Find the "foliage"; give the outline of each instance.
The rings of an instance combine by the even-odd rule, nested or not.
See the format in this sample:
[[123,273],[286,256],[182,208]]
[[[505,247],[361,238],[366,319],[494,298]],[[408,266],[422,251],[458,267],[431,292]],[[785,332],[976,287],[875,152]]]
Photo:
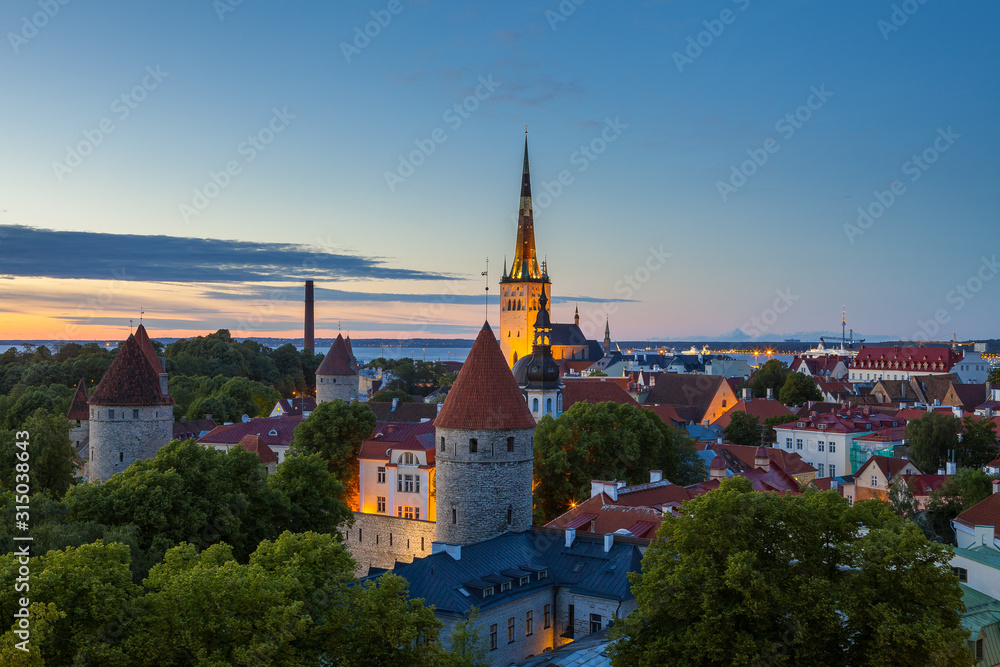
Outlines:
[[1000,366],[994,366],[990,368],[988,376],[988,382],[992,384],[1000,384]]
[[415,398],[411,395],[401,390],[382,390],[372,395],[369,401],[374,402],[390,402],[394,399],[399,399],[399,402],[414,402]]
[[755,398],[764,398],[767,394],[767,389],[772,389],[776,396],[780,390],[784,385],[789,374],[788,365],[784,362],[777,359],[771,359],[766,362],[754,373],[752,383],[752,396]]
[[[632,575],[638,610],[613,626],[611,651],[613,665],[818,665],[973,664],[958,615],[962,605],[961,589],[949,566],[950,548],[928,541],[915,525],[883,511],[851,508],[837,493],[812,491],[798,496],[754,492],[748,480],[738,477],[723,481],[719,489],[686,502],[680,516],[665,516],[659,534],[644,556],[641,575]],[[864,518],[876,518],[865,536],[859,533]]]
[[[281,397],[278,391],[269,385],[242,377],[234,377],[226,381],[208,396],[200,396],[192,401],[186,415],[191,420],[202,419],[210,413],[217,422],[238,422],[244,413],[252,417],[267,416],[275,404]],[[217,384],[219,378],[214,379]]]
[[785,381],[778,393],[778,400],[785,405],[802,405],[809,401],[817,401],[822,400],[823,396],[818,386],[813,378],[802,373],[794,372],[789,372]]
[[441,386],[450,386],[454,381],[455,374],[448,371],[445,365],[440,362],[426,362],[410,358],[390,359],[379,357],[366,364],[363,368],[382,369],[383,373],[383,390],[399,390],[412,395],[425,396]]
[[466,616],[460,621],[456,625],[450,636],[449,644],[453,659],[447,663],[448,667],[489,667],[491,663],[489,656],[489,647],[486,637],[481,634],[482,627],[477,626],[478,616],[478,608],[472,607]]
[[932,492],[927,504],[927,514],[932,529],[940,538],[950,539],[952,535],[950,521],[959,514],[988,497],[992,492],[992,482],[994,478],[979,468],[961,468],[943,484],[941,488]]
[[768,441],[772,443],[776,441],[777,435],[774,429],[777,426],[796,420],[797,416],[793,414],[786,414],[784,415],[777,415],[766,417],[764,421],[765,431],[765,436]]
[[909,484],[904,476],[899,476],[892,482],[887,495],[887,499],[896,514],[901,517],[910,518],[916,514],[917,508],[917,503]]
[[992,420],[982,419],[976,416],[968,415],[962,419],[961,426],[962,434],[957,461],[963,466],[972,467],[981,467],[995,459],[998,453],[998,447],[996,425]]
[[[62,415],[50,414],[42,408],[22,422],[17,430],[0,431],[0,486],[10,490],[14,489],[19,465],[25,466],[19,470],[30,471],[30,487],[33,492],[46,493],[60,499],[76,481],[75,452],[69,441],[70,422]],[[29,434],[27,447],[23,450],[17,447],[17,432],[25,431]]]
[[268,485],[286,500],[279,513],[278,522],[284,527],[295,532],[311,531],[336,534],[340,525],[353,523],[353,514],[350,509],[341,499],[344,493],[343,484],[329,472],[327,463],[319,453],[310,455],[294,454],[286,457],[273,474],[268,477]]
[[754,446],[761,444],[761,425],[758,416],[742,411],[736,411],[731,414],[730,422],[723,430],[727,439],[737,445]]
[[929,412],[919,418],[909,421],[906,426],[906,437],[910,447],[910,458],[917,467],[926,474],[931,474],[944,467],[950,450],[958,450],[958,419],[952,415],[935,412]]
[[319,454],[326,463],[330,472],[344,487],[343,501],[357,495],[358,456],[362,442],[371,436],[376,425],[376,417],[370,407],[364,403],[356,401],[349,403],[335,400],[320,404],[295,430],[289,454]]
[[54,415],[67,415],[75,390],[68,386],[53,385],[46,387],[28,387],[24,385],[18,385],[7,395],[0,397],[0,428],[11,430],[24,430],[23,426],[28,417],[34,414],[40,409]]
[[619,479],[634,484],[647,482],[650,469],[662,469],[665,478],[677,484],[690,484],[704,479],[704,468],[694,451],[692,442],[686,435],[667,424],[653,411],[611,402],[596,404],[578,402],[556,419],[546,414],[536,427],[534,443],[534,500],[538,521],[548,521],[565,512],[574,502],[589,497],[590,481],[594,479]]

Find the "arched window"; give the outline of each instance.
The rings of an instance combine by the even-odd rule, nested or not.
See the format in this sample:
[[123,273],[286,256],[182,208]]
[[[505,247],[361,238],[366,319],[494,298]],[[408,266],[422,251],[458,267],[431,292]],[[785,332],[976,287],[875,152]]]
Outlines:
[[445,443],[445,438],[441,436],[440,441],[440,451],[444,452],[446,448]]
[[537,412],[539,408],[539,402],[538,398],[534,398],[532,402],[532,410],[533,412]]
[[547,397],[546,402],[546,412],[551,414],[552,410],[552,399]]

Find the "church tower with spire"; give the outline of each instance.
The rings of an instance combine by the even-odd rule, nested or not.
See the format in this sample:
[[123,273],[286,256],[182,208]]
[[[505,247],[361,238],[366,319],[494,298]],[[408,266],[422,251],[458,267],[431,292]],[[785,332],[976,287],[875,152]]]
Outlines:
[[523,392],[532,415],[536,422],[546,415],[556,418],[563,412],[562,384],[560,380],[559,368],[551,354],[551,324],[548,312],[546,295],[542,294],[539,300],[540,304],[534,326],[534,337],[532,353],[522,364],[526,364]]
[[533,325],[538,313],[540,297],[544,294],[547,300],[551,298],[551,285],[544,262],[540,267],[535,246],[527,140],[525,135],[524,156],[517,233],[517,242],[513,262],[508,273],[506,263],[500,282],[501,310],[499,333],[499,342],[506,362],[511,368],[518,359],[532,351]]

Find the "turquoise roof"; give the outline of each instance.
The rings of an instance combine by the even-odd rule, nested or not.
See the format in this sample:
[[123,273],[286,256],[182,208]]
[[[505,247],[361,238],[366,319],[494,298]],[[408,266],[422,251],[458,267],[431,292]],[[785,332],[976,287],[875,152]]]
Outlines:
[[989,566],[993,568],[1000,569],[1000,551],[981,545],[967,549],[954,547],[954,554]]

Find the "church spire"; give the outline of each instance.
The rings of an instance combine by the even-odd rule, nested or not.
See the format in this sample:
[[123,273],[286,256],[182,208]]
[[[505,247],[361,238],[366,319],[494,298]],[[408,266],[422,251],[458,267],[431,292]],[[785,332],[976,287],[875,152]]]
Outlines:
[[514,260],[511,268],[510,277],[515,280],[538,279],[542,278],[542,274],[539,268],[535,248],[528,153],[527,136],[526,130],[520,202],[518,220],[517,243]]
[[609,323],[609,319],[606,319],[606,323],[604,343],[603,347],[605,355],[609,355],[611,351],[611,344]]

